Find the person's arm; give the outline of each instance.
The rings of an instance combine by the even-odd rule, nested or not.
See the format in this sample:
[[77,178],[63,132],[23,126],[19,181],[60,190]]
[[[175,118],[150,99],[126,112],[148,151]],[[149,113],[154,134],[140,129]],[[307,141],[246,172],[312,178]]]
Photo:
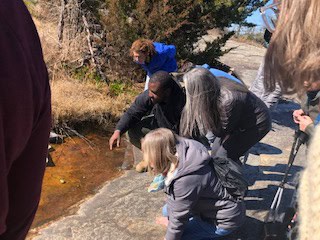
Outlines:
[[153,105],[151,101],[148,96],[148,91],[145,91],[138,96],[130,107],[123,115],[120,119],[116,126],[115,130],[109,141],[109,146],[111,151],[112,149],[115,141],[117,141],[117,148],[120,144],[120,136],[129,129],[135,124],[140,121],[142,117],[146,115],[152,109]]
[[309,137],[309,139],[312,139],[314,135],[315,129],[315,125],[312,123],[311,123],[308,125],[307,126],[305,130],[305,132]]
[[152,57],[150,64],[147,66],[146,66],[149,70],[149,71],[153,73],[160,70],[166,70],[162,68],[170,58],[174,58],[176,54],[176,49],[174,45],[167,45],[160,43],[154,43],[157,51],[157,53],[156,55]]
[[241,118],[242,114],[243,104],[244,104],[241,96],[238,98],[234,98],[236,97],[232,95],[235,93],[227,92],[222,92],[221,109],[221,117],[220,115],[223,130],[226,135],[230,134],[231,133],[236,130]]
[[169,221],[165,238],[167,240],[180,240],[185,226],[188,222],[190,217],[190,212],[193,206],[198,200],[201,189],[201,178],[200,180],[201,175],[188,175],[177,179],[174,183],[174,196],[169,196],[167,201],[168,207]]
[[165,52],[168,58],[175,58],[176,52],[176,47],[173,45],[165,45],[165,50],[166,48]]

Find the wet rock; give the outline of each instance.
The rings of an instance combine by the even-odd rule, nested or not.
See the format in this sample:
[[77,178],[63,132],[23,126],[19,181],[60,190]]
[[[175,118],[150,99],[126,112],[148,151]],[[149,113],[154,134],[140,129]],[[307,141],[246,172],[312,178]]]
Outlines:
[[125,159],[121,166],[121,170],[130,170],[132,167],[132,165],[128,159]]

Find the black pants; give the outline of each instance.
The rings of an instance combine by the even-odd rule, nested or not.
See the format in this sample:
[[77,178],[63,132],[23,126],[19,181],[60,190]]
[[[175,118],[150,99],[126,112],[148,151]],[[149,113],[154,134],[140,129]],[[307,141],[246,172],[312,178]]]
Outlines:
[[243,131],[239,130],[230,135],[228,139],[222,143],[222,138],[216,137],[214,141],[211,145],[211,148],[213,156],[222,157],[227,157],[239,163],[240,163],[239,157],[245,154],[248,150],[262,139],[271,129],[271,125],[266,125],[263,127],[254,127],[250,129],[243,130]]
[[132,128],[128,130],[127,135],[130,142],[132,144],[136,147],[140,149],[141,149],[141,140],[146,134],[155,129],[159,127],[158,126],[154,118],[154,115],[150,115],[145,117],[133,127]]

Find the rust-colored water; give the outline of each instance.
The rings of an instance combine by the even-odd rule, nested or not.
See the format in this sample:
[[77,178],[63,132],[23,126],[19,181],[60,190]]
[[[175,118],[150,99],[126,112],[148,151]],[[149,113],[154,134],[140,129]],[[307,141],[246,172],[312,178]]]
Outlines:
[[78,137],[74,137],[65,139],[65,143],[58,145],[52,144],[55,150],[51,154],[56,167],[47,167],[44,178],[42,193],[40,204],[34,221],[32,227],[35,228],[76,210],[77,209],[71,207],[96,191],[102,184],[109,180],[119,177],[122,173],[120,169],[124,158],[125,148],[123,142],[121,148],[116,148],[112,151],[109,150],[108,141],[110,137],[94,134],[90,134],[85,136],[94,146],[90,146],[86,141]]

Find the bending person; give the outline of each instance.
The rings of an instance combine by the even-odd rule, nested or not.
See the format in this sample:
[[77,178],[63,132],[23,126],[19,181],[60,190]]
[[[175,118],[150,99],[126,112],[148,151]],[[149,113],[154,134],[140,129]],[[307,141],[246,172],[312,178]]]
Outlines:
[[215,138],[211,146],[212,153],[219,157],[228,157],[239,163],[239,158],[255,144],[261,140],[271,129],[271,118],[268,109],[264,103],[244,86],[226,78],[219,78],[219,81],[209,70],[202,68],[195,68],[184,75],[183,79],[185,84],[186,94],[186,103],[181,117],[180,126],[180,134],[187,137],[196,138],[203,137],[210,131],[214,134]]
[[146,39],[139,39],[132,43],[130,51],[130,55],[134,61],[143,67],[147,74],[147,76],[144,90],[148,90],[148,83],[151,75],[160,70],[168,72],[173,72],[177,71],[177,63],[175,57],[176,53],[176,49],[174,45],[167,45],[162,43],[156,42]]
[[[252,83],[249,89],[252,92],[262,100],[266,104],[269,109],[272,109],[278,102],[282,95],[281,88],[278,83],[275,85],[275,89],[272,91],[266,91],[264,84],[264,70],[265,60],[263,59],[258,71],[257,75],[255,79]],[[282,3],[278,0],[273,0],[273,3],[266,6],[260,8],[260,13],[261,11],[262,18],[265,22],[266,28],[264,35],[265,45],[267,48],[269,44],[272,37],[272,33],[274,32],[277,19],[279,13],[280,3]],[[267,12],[274,13],[272,14],[267,14]]]
[[185,95],[180,87],[172,78],[170,74],[164,71],[159,71],[152,75],[148,85],[149,89],[140,94],[129,108],[120,119],[116,126],[116,129],[109,141],[109,144],[111,151],[115,142],[116,142],[118,147],[120,143],[120,136],[128,130],[129,141],[138,148],[142,148],[140,142],[142,137],[150,131],[157,128],[162,127],[170,129],[177,133],[178,133],[181,113],[185,103]]
[[[266,54],[265,73],[265,85],[268,91],[274,91],[276,84],[280,85],[284,93],[300,93],[304,94],[306,90],[310,92],[310,89],[319,90],[320,82],[320,25],[318,24],[320,20],[320,0],[282,0],[281,11],[278,19],[277,26]],[[298,224],[299,232],[298,238],[302,240],[315,239],[320,239],[319,223],[313,220],[320,216],[320,193],[319,189],[320,181],[319,173],[320,169],[320,124],[316,126],[315,132],[308,151],[307,164],[306,168],[303,172],[299,186],[299,193],[298,212],[300,224]]]
[[215,239],[219,237],[227,235],[239,228],[245,220],[245,206],[243,201],[234,199],[221,184],[210,164],[211,159],[206,148],[198,142],[193,140],[179,137],[175,135],[168,129],[160,128],[147,134],[142,142],[142,148],[144,159],[147,159],[149,167],[155,174],[162,174],[166,176],[165,189],[168,196],[164,211],[167,218],[160,220],[162,224],[167,224],[166,240],[177,240],[182,239],[186,240]]

